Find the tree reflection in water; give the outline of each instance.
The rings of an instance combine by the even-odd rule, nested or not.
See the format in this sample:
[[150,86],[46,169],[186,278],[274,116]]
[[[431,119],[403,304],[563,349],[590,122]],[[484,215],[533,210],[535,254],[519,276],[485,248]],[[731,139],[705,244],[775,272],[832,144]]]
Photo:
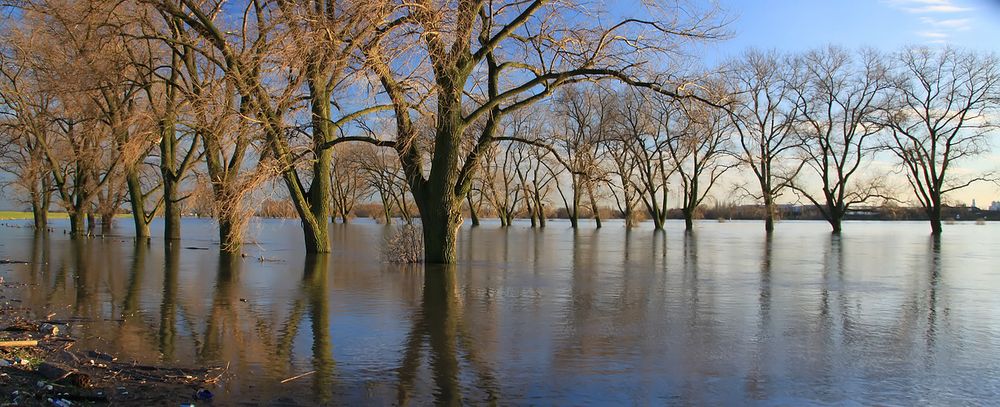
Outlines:
[[[432,376],[434,405],[460,405],[470,403],[482,403],[495,404],[498,398],[496,381],[489,367],[479,358],[465,329],[463,304],[458,295],[456,269],[455,265],[425,265],[423,294],[419,311],[413,314],[411,328],[407,336],[402,363],[398,369],[399,385],[397,391],[397,401],[399,405],[407,405],[417,388],[416,384],[422,361],[428,362]],[[464,396],[461,384],[462,368],[470,365],[476,378],[476,388],[486,393],[483,401]],[[426,350],[429,354],[421,355]]]

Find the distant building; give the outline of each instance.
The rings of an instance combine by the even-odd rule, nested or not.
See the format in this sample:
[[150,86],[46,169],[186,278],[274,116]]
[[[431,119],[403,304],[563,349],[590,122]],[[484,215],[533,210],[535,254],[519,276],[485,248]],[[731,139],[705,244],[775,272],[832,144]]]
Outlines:
[[1000,211],[1000,201],[993,201],[990,206],[989,209],[991,211]]

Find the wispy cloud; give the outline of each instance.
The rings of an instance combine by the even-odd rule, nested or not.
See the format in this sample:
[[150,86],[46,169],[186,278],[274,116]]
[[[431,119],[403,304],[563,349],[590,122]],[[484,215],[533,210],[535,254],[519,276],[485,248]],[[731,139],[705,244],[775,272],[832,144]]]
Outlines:
[[972,11],[975,9],[956,4],[953,0],[888,0],[889,4],[895,7],[911,13],[925,14],[936,13],[956,13]]
[[972,28],[972,18],[962,18],[940,19],[929,17],[921,17],[921,22],[926,25],[934,27],[936,29],[959,31],[965,31]]
[[934,31],[921,31],[916,34],[922,37],[933,39],[943,39],[948,37],[948,34],[942,32]]
[[966,31],[972,29],[973,19],[967,17],[974,9],[963,4],[958,0],[883,0],[892,7],[913,14],[920,14],[919,20],[923,26],[922,30],[914,33],[918,36],[923,38],[930,43],[946,43],[953,34],[960,31]]

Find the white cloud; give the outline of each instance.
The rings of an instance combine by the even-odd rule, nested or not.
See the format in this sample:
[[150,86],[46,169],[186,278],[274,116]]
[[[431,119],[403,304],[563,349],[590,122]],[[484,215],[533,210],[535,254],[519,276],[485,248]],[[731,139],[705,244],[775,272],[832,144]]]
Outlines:
[[932,31],[922,31],[917,33],[919,36],[931,39],[943,39],[948,37],[948,34],[942,32]]
[[972,11],[975,9],[956,4],[951,0],[888,0],[889,4],[895,7],[911,13],[925,14],[930,13],[955,13]]
[[973,19],[966,16],[975,9],[962,3],[963,0],[882,0],[891,7],[913,14],[921,14],[919,21],[924,27],[914,35],[924,38],[927,43],[934,44],[945,44],[955,32],[971,30],[973,25]]
[[971,29],[972,19],[968,18],[937,19],[931,17],[921,17],[921,20],[924,24],[932,26],[939,29],[945,29],[957,31],[965,31]]

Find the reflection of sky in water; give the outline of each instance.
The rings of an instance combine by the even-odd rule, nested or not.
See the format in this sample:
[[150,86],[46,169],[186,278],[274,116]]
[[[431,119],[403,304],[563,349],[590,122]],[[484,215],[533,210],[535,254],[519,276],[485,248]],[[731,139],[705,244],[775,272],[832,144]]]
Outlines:
[[[308,261],[301,251],[301,233],[294,221],[265,221],[256,228],[258,241],[227,269],[211,239],[184,239],[174,257],[167,257],[161,239],[137,252],[128,238],[93,239],[75,244],[58,230],[45,245],[33,241],[30,229],[3,228],[0,256],[29,260],[36,264],[0,266],[5,279],[35,283],[20,297],[26,304],[58,313],[56,317],[95,320],[71,328],[85,339],[77,347],[100,346],[122,356],[148,362],[226,365],[234,375],[219,393],[223,401],[274,401],[283,396],[304,403],[318,402],[390,404],[403,400],[418,405],[458,398],[467,403],[564,404],[632,403],[751,404],[983,404],[999,397],[1000,325],[993,317],[1000,310],[997,225],[949,224],[940,244],[931,241],[925,223],[846,223],[843,238],[831,238],[826,223],[784,222],[769,242],[756,222],[701,222],[695,236],[684,236],[681,223],[672,223],[665,235],[643,229],[627,232],[615,221],[599,231],[588,225],[575,233],[559,220],[540,232],[519,224],[507,231],[491,225],[461,231],[460,264],[449,274],[385,264],[377,248],[389,230],[375,223],[332,227],[335,251],[324,261]],[[210,222],[186,219],[184,232],[192,236],[215,236]],[[318,372],[282,386],[281,379],[314,370]],[[115,231],[131,232],[125,220]]]

